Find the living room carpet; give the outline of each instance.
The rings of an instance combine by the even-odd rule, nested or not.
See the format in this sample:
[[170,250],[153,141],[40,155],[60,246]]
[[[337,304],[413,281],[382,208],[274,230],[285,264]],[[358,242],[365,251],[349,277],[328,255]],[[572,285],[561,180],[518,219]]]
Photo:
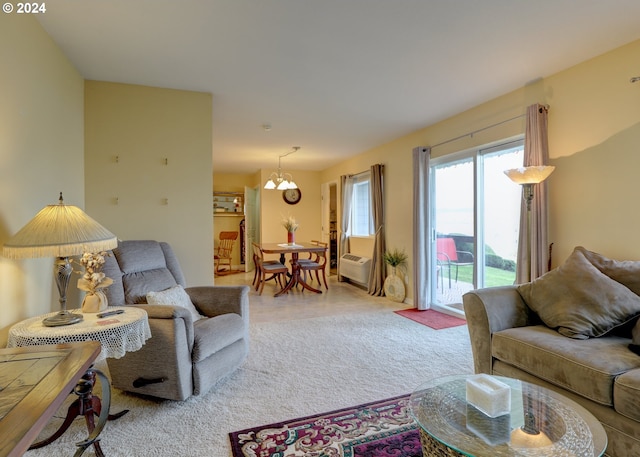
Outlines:
[[[232,456],[229,433],[263,424],[283,422],[291,418],[313,416],[319,413],[406,395],[431,378],[457,374],[473,374],[473,364],[467,327],[463,326],[436,331],[426,326],[416,325],[390,310],[266,323],[251,323],[250,328],[250,352],[243,366],[204,395],[190,398],[183,402],[155,400],[124,393],[118,390],[113,391],[111,412],[130,410],[124,417],[107,423],[100,436],[102,449],[108,457],[228,457]],[[76,442],[83,440],[87,435],[83,419],[78,419],[59,440],[43,448],[27,452],[24,457],[45,457],[73,455]],[[82,457],[95,456],[93,449],[88,449]],[[50,432],[60,424],[59,420],[47,427]],[[64,418],[65,409],[56,414]],[[301,298],[300,306],[308,306]]]
[[285,422],[256,427],[229,434],[233,457],[326,456],[371,457],[423,457],[417,426],[409,413],[408,404],[409,394],[398,397]]
[[436,330],[439,330],[459,326],[466,325],[466,320],[445,314],[431,309],[425,310],[418,310],[414,308],[395,311],[395,313]]

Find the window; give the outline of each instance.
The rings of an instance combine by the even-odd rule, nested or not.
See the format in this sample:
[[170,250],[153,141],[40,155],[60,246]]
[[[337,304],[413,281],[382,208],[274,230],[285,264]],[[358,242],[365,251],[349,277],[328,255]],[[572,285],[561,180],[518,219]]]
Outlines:
[[352,199],[351,224],[351,236],[370,236],[374,234],[373,221],[371,210],[370,174],[367,172],[357,176],[354,180]]
[[523,140],[518,140],[450,155],[431,160],[430,189],[433,205],[431,213],[432,254],[430,272],[432,288],[431,302],[435,308],[439,307],[459,309],[464,292],[477,288],[513,284],[515,280],[515,266],[519,228],[520,208],[522,198],[521,189],[505,176],[504,170],[523,166]]

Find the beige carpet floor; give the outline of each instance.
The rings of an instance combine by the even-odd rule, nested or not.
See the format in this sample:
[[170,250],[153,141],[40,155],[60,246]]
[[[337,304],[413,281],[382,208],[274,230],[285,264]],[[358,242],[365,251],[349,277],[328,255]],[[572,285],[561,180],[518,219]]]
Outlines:
[[[231,456],[227,433],[255,426],[305,416],[409,393],[427,379],[458,373],[472,373],[472,360],[467,325],[437,331],[392,313],[379,312],[304,319],[286,322],[255,323],[251,325],[251,344],[250,355],[244,366],[204,396],[191,398],[185,402],[153,401],[115,391],[111,410],[131,409],[122,419],[108,423],[101,436],[102,447],[107,457],[130,456],[199,456],[226,457]],[[61,439],[45,448],[27,452],[28,457],[73,455],[75,443],[85,437],[83,421],[78,419]],[[92,448],[83,455],[94,455]]]

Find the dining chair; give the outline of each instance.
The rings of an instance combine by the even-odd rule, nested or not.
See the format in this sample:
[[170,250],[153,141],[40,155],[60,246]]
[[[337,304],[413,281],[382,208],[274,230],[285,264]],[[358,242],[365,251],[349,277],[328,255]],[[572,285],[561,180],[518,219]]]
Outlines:
[[219,243],[217,252],[214,256],[215,271],[220,272],[221,263],[227,263],[230,272],[232,268],[231,264],[233,247],[238,237],[238,231],[221,231],[219,237]]
[[[258,291],[261,296],[265,282],[273,278],[276,279],[281,288],[285,286],[281,278],[286,275],[289,271],[287,267],[281,263],[276,261],[265,261],[263,251],[257,243],[252,243],[254,255],[254,260],[258,277],[258,281],[255,285],[255,290]],[[268,279],[267,275],[273,275]]]
[[[252,283],[253,286],[256,286],[256,291],[259,283],[260,275],[260,259],[255,250],[256,246],[260,250],[259,244],[254,242],[252,245],[252,255],[254,266],[254,275]],[[262,265],[277,265],[282,263],[277,260],[269,260],[262,258]],[[275,274],[265,279],[268,281],[277,279]]]
[[328,291],[328,286],[326,278],[327,251],[328,243],[315,240],[311,240],[311,243],[325,248],[324,251],[310,253],[310,259],[299,259],[300,268],[304,275],[305,282],[307,277],[307,272],[311,272],[315,271],[316,278],[319,285],[321,283],[319,274],[321,270],[325,287]]

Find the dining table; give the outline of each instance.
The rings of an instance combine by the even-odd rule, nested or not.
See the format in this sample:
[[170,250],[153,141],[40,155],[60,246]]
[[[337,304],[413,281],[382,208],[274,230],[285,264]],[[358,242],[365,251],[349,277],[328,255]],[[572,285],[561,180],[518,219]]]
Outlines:
[[301,269],[298,261],[300,253],[310,253],[327,251],[327,247],[308,242],[297,242],[292,244],[286,243],[261,243],[260,247],[265,254],[280,254],[280,259],[281,263],[286,264],[286,254],[291,254],[291,273],[285,286],[273,296],[278,297],[286,293],[297,285],[301,285],[303,288],[316,293],[322,293],[322,291],[312,286],[305,281],[301,274]]

